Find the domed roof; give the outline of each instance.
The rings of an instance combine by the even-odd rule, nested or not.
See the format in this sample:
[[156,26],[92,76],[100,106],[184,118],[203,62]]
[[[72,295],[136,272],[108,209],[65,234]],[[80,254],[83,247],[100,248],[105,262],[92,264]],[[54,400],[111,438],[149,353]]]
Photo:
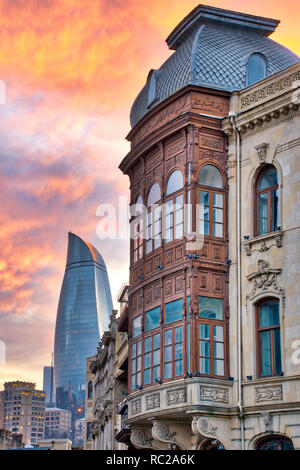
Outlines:
[[170,48],[176,50],[158,70],[153,70],[149,73],[147,82],[133,103],[130,115],[130,120],[132,128],[151,109],[160,102],[188,84],[228,91],[239,90],[247,87],[247,65],[249,57],[253,54],[260,54],[266,61],[266,76],[274,74],[299,61],[299,57],[288,49],[272,40],[268,37],[275,29],[280,21],[199,5],[181,22],[169,36],[166,41]]

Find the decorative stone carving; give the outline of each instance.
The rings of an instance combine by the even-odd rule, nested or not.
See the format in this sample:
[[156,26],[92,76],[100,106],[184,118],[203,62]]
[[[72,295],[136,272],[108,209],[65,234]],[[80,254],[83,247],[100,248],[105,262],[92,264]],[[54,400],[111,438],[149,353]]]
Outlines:
[[211,438],[216,436],[217,426],[213,426],[209,421],[207,418],[203,417],[194,416],[191,424],[193,433],[197,436],[198,440],[205,438]]
[[133,400],[131,404],[131,408],[132,414],[133,415],[139,414],[141,411],[141,399],[135,399],[137,400]]
[[146,398],[146,409],[148,410],[161,407],[160,406],[160,394],[158,393],[153,393],[155,394],[147,395]]
[[282,400],[283,398],[282,387],[283,386],[279,385],[277,386],[259,387],[255,388],[255,401],[258,402],[267,401]]
[[255,147],[259,159],[260,165],[263,165],[266,161],[267,151],[269,144],[265,143],[263,143]]
[[272,420],[273,422],[272,417],[268,412],[264,412],[266,413],[262,413],[262,416],[263,422],[265,426],[265,432],[272,431]]
[[154,439],[159,441],[166,442],[174,442],[175,444],[175,440],[173,439],[176,434],[176,432],[170,433],[168,425],[165,424],[160,422],[154,421],[152,429],[152,435]]
[[229,403],[229,393],[228,389],[219,387],[200,386],[200,400],[205,401],[210,401],[224,403]]
[[[282,247],[283,232],[279,231],[278,232],[271,234],[269,234],[263,237],[255,238],[244,243],[246,254],[249,256],[256,251],[260,252],[264,252],[269,250],[272,246]],[[275,240],[275,243],[271,243],[270,245],[267,245],[266,240],[268,240],[271,239]],[[253,249],[253,245],[257,245],[255,244],[260,244],[260,248],[257,248]]]
[[152,448],[152,437],[142,430],[132,430],[130,438],[133,445],[138,448]]
[[246,298],[246,302],[253,299],[261,293],[268,292],[272,293],[273,292],[279,293],[282,297],[283,303],[283,309],[285,306],[285,293],[284,289],[277,284],[277,276],[281,273],[281,269],[277,269],[269,268],[267,262],[261,259],[257,263],[259,269],[255,272],[247,276],[248,281],[253,281],[254,286],[251,291]]
[[167,403],[168,405],[182,403],[186,402],[186,388],[177,388],[179,389],[175,389],[167,390]]

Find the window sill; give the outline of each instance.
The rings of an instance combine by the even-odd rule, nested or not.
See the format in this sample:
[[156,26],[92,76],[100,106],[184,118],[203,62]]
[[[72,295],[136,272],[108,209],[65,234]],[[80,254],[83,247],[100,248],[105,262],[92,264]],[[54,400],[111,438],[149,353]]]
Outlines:
[[[273,246],[277,246],[278,248],[282,247],[283,231],[279,229],[278,231],[269,233],[254,237],[250,239],[243,242],[247,256],[249,256],[256,251],[260,252],[264,252],[269,250]],[[270,241],[271,243],[266,244]]]

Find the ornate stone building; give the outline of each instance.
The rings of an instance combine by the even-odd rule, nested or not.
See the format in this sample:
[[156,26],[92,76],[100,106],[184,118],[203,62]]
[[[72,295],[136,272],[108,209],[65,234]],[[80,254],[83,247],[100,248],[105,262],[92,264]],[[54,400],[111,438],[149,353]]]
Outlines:
[[150,70],[146,84],[135,100],[131,112],[130,151],[119,167],[130,178],[132,227],[128,321],[129,355],[128,380],[128,425],[131,430],[131,442],[137,448],[160,449],[210,449],[299,448],[300,372],[293,354],[294,341],[300,338],[296,282],[299,278],[299,216],[296,209],[299,190],[299,114],[296,90],[300,69],[298,56],[268,38],[279,21],[199,5],[184,19],[167,38],[167,43],[174,52],[159,70]]

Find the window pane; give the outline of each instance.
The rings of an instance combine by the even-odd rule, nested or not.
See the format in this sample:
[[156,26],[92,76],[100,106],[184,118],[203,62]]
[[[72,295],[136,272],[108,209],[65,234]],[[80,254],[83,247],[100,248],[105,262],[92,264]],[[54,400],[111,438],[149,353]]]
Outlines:
[[170,329],[171,330],[166,330],[165,333],[165,345],[170,344],[172,344],[172,330]]
[[223,236],[223,226],[222,224],[214,223],[213,226],[213,236],[222,238]]
[[210,359],[200,358],[200,373],[203,374],[210,374]]
[[200,191],[199,194],[199,204],[205,205],[209,205],[209,193],[204,191]]
[[187,296],[186,307],[186,313],[189,318],[190,316],[190,307],[189,309],[190,305],[190,296]]
[[268,193],[263,193],[258,196],[258,229],[259,235],[266,233],[268,233]]
[[172,359],[172,346],[170,345],[165,347],[165,351],[164,356],[165,362],[171,361]]
[[178,343],[176,344],[175,345],[175,359],[182,359],[183,355],[182,354],[182,343]]
[[151,369],[145,369],[144,372],[144,382],[145,386],[146,384],[150,384],[151,382]]
[[137,356],[141,355],[141,341],[138,341],[137,344]]
[[262,173],[259,179],[258,186],[258,190],[262,190],[276,185],[278,184],[277,174],[277,170],[273,167],[269,167]]
[[263,328],[273,326],[280,325],[279,308],[279,302],[277,301],[270,301],[265,303],[260,306],[260,328]]
[[178,299],[178,300],[171,302],[165,304],[165,323],[170,323],[181,319],[182,318],[183,306],[183,301],[182,299]]
[[213,205],[214,207],[223,208],[223,196],[222,194],[214,193],[213,196]]
[[136,374],[136,385],[141,385],[141,374],[140,372]]
[[271,350],[270,335],[270,331],[265,331],[260,333],[261,339],[261,375],[264,376],[270,375],[272,374],[271,363]]
[[224,341],[223,326],[216,326],[216,325],[212,328],[214,329],[213,333],[214,337],[214,340],[217,341],[223,342]]
[[183,371],[182,362],[182,360],[179,360],[175,361],[175,376],[179,376],[182,375]]
[[178,239],[183,237],[183,224],[182,224],[175,226],[175,239]]
[[151,353],[149,352],[150,353],[146,353],[144,356],[144,367],[146,368],[151,367]]
[[141,323],[142,317],[141,315],[139,316],[133,320],[133,337],[135,337],[141,334]]
[[133,358],[136,357],[136,344],[135,342],[132,346],[132,356]]
[[167,379],[172,377],[172,363],[169,363],[164,365],[164,377]]
[[153,354],[153,364],[156,365],[160,363],[160,350],[158,349],[154,351]]
[[160,334],[155,334],[153,337],[153,349],[161,348],[160,347]]
[[144,351],[147,352],[151,351],[151,337],[147,337],[146,339],[145,337]]
[[210,339],[210,329],[209,325],[200,324],[199,327],[200,335],[200,339]]
[[167,186],[166,193],[167,196],[183,188],[183,176],[180,170],[175,170],[170,176],[168,180]]
[[147,312],[146,313],[145,315],[146,321],[145,327],[146,331],[149,331],[159,326],[160,324],[160,307],[157,307]]
[[204,165],[200,171],[199,178],[199,184],[202,185],[211,186],[215,187],[222,188],[222,177],[220,172],[215,166],[211,165]]
[[280,329],[278,328],[273,330],[273,334],[274,362],[274,374],[280,374],[281,370],[282,370],[281,357],[281,353],[280,334]]
[[187,327],[187,372],[190,372],[190,355],[191,351],[190,344],[190,324],[188,324]]
[[250,85],[262,79],[266,76],[266,63],[263,57],[257,54],[252,54],[254,55],[251,55],[248,61],[247,72],[247,85]]
[[132,373],[135,373],[136,371],[136,361],[134,360],[132,360],[131,369],[132,369]]
[[147,203],[147,207],[149,207],[154,204],[158,202],[161,198],[161,194],[160,187],[158,183],[154,183],[151,188],[148,195]]
[[275,231],[278,226],[278,190],[275,190],[271,191],[271,231]]
[[181,327],[176,327],[175,330],[175,343],[180,342],[182,342],[182,327],[180,326]]
[[220,359],[224,359],[224,344],[222,343],[214,342],[214,357]]
[[135,388],[136,384],[136,379],[135,375],[132,375],[131,380],[131,389],[133,390]]
[[221,209],[213,209],[213,220],[214,222],[223,223],[223,210]]
[[214,360],[214,375],[224,376],[224,361],[222,360]]
[[218,319],[222,320],[223,318],[223,304],[222,299],[211,298],[199,296],[199,317],[210,318]]
[[200,356],[210,357],[210,345],[209,341],[200,341],[199,346]]
[[160,366],[157,366],[153,368],[153,381],[155,381],[155,379],[159,379],[160,377]]

